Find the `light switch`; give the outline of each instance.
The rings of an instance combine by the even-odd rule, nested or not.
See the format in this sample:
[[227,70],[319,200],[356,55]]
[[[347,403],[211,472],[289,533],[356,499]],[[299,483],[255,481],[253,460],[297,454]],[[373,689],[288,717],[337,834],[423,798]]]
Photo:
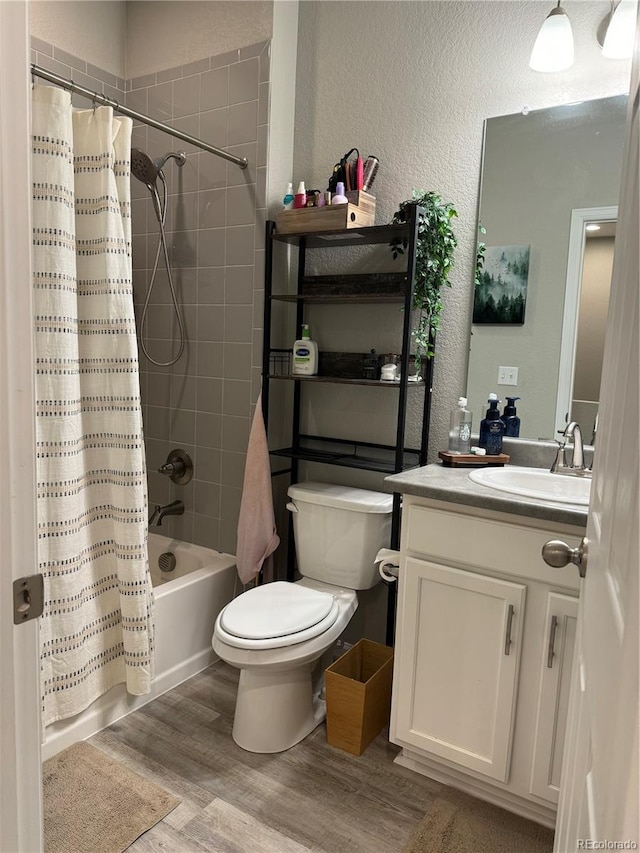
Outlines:
[[498,385],[506,385],[517,386],[518,382],[518,367],[500,366],[498,370]]

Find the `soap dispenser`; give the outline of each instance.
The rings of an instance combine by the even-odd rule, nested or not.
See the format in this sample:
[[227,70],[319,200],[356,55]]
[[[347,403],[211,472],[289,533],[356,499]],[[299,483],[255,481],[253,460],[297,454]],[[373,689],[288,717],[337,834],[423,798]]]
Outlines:
[[479,438],[479,446],[485,449],[487,455],[498,455],[502,453],[502,442],[505,429],[504,423],[500,418],[500,413],[497,408],[500,401],[495,393],[491,393],[488,398],[489,408],[486,413],[485,419],[481,420]]
[[504,408],[501,418],[505,426],[505,431],[504,435],[507,437],[519,437],[521,419],[517,414],[515,403],[521,397],[506,397],[507,403]]
[[457,454],[470,454],[472,414],[466,407],[468,402],[466,397],[460,397],[458,401],[457,408],[451,413],[449,435],[448,451]]

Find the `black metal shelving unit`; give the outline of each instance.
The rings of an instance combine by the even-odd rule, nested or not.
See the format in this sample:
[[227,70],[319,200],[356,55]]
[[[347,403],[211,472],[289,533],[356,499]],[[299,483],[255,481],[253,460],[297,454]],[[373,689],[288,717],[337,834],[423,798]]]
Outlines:
[[[269,391],[272,380],[293,382],[292,427],[292,446],[270,450],[271,456],[288,458],[291,465],[273,475],[290,474],[292,484],[298,481],[298,462],[306,461],[392,474],[427,463],[433,365],[433,357],[426,362],[423,382],[408,381],[410,359],[411,315],[415,278],[415,259],[418,236],[419,208],[412,207],[407,224],[363,227],[346,230],[281,235],[277,233],[275,221],[266,222],[264,332],[262,378],[262,401],[265,424],[269,425]],[[308,376],[285,373],[271,374],[270,369],[272,354],[284,352],[271,347],[272,305],[277,301],[294,303],[296,315],[296,337],[300,337],[306,304],[361,304],[368,303],[403,305],[403,324],[399,349],[401,378],[398,382],[324,375]],[[385,401],[398,395],[395,443],[387,445],[323,436],[300,434],[300,412],[303,389],[309,389],[318,383],[374,386],[385,390]],[[306,270],[307,250],[387,244],[399,238],[406,241],[406,269],[399,273],[372,273],[341,275],[309,275]],[[277,242],[297,247],[298,257],[297,287],[295,293],[273,293],[274,246]],[[407,397],[418,388],[424,389],[420,447],[408,448],[405,444]],[[391,548],[399,549],[401,494],[393,493]],[[395,585],[390,585],[387,624],[387,643],[392,645],[395,614]],[[293,537],[290,529],[287,579],[293,580],[295,570]]]

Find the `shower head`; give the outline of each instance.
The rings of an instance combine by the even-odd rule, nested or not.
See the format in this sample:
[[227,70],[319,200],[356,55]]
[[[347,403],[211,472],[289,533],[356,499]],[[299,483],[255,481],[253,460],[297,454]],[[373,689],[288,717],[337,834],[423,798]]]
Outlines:
[[150,157],[142,150],[135,148],[131,150],[131,171],[133,175],[150,189],[152,189],[160,172],[168,160],[172,158],[176,160],[179,166],[185,165],[186,159],[186,155],[182,152],[169,152],[157,159],[152,161]]

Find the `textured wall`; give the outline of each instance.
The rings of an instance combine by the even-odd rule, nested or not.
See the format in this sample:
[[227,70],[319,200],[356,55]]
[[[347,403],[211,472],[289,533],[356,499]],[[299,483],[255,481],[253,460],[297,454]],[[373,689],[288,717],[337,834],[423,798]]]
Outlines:
[[[389,220],[399,201],[409,197],[414,186],[437,190],[458,208],[456,231],[459,241],[452,290],[445,294],[445,311],[436,360],[431,452],[445,445],[450,411],[466,384],[477,201],[484,118],[518,112],[527,104],[531,109],[628,91],[630,63],[602,59],[594,36],[599,22],[609,8],[609,2],[568,1],[563,4],[572,19],[576,48],[576,63],[571,70],[551,76],[530,71],[527,60],[539,26],[550,8],[547,2],[448,2],[355,2],[327,3],[310,0],[300,4],[294,180],[305,179],[308,186],[323,186],[335,161],[354,144],[365,155],[375,153],[382,163],[375,187],[379,223]],[[358,325],[367,325],[369,315],[363,310]]]
[[173,2],[146,0],[134,0],[126,3],[126,30],[127,34],[126,65],[127,77],[136,77],[241,48],[270,38],[272,29],[273,0],[204,0]]
[[29,5],[31,35],[55,46],[59,50],[79,57],[120,78],[125,78],[125,48],[126,2],[122,0],[94,0],[90,2],[79,2],[59,0],[34,0]]

